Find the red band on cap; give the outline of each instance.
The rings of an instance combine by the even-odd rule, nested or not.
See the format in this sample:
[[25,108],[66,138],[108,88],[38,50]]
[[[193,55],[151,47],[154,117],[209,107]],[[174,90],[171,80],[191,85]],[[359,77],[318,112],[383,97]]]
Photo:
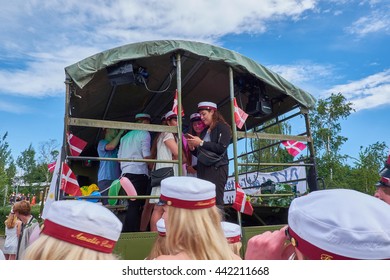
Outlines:
[[165,237],[166,235],[166,233],[164,232],[158,231],[158,235],[162,237]]
[[239,242],[241,241],[241,237],[239,234],[238,236],[230,237],[228,237],[226,238],[228,243],[230,244]]
[[289,226],[288,231],[288,232],[291,238],[291,243],[300,251],[311,260],[353,260],[353,258],[349,258],[344,256],[338,255],[328,251],[322,249],[317,247],[298,236]]
[[380,182],[381,184],[386,186],[390,186],[390,179],[385,177],[381,177]]
[[177,208],[192,209],[200,209],[209,208],[213,206],[215,206],[215,201],[216,203],[215,197],[211,198],[212,199],[194,201],[182,200],[174,198],[167,197],[161,194],[160,199],[166,201],[167,206],[172,206]]
[[91,249],[97,251],[105,253],[112,253],[116,243],[116,241],[110,240],[106,238],[88,233],[69,228],[55,223],[49,220],[45,220],[44,225],[42,232],[45,234],[64,241],[83,247]]

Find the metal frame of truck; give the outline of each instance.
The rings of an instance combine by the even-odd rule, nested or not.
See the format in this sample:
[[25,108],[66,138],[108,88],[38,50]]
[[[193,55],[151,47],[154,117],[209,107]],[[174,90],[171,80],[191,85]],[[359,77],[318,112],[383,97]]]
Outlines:
[[[305,166],[307,170],[307,180],[309,191],[317,190],[317,180],[315,158],[308,113],[315,106],[315,100],[310,94],[288,82],[284,78],[252,60],[236,52],[204,43],[178,40],[163,40],[143,42],[126,45],[99,53],[78,62],[65,68],[66,78],[66,90],[64,127],[63,156],[62,161],[67,161],[76,175],[91,179],[91,182],[96,182],[96,162],[103,159],[97,156],[96,146],[101,136],[101,128],[107,128],[147,130],[151,132],[177,132],[179,147],[182,143],[182,132],[188,122],[178,117],[178,128],[157,125],[161,116],[172,108],[174,94],[177,89],[178,96],[178,112],[184,110],[187,116],[196,111],[198,102],[205,101],[215,102],[227,121],[232,125],[232,164],[236,181],[239,173],[239,166],[252,164],[239,162],[237,143],[239,139],[247,138],[258,139],[269,139],[278,141],[291,140],[307,142],[309,155],[298,162],[282,163],[255,163],[254,165],[265,167],[286,166]],[[291,119],[297,116],[303,116],[306,130],[298,135],[268,134],[255,128],[269,120],[276,120],[274,124]],[[154,239],[154,233],[123,233],[119,242],[117,251],[126,259],[142,258],[142,254],[129,254],[127,242]],[[239,131],[234,122],[234,105],[232,100],[236,97],[240,101],[239,105],[252,110],[244,128]],[[66,136],[68,131],[89,143],[79,157],[70,156]],[[134,116],[141,112],[151,114],[153,123],[149,125],[134,123]],[[262,231],[270,227],[256,227],[256,229],[243,229],[243,244],[253,233]],[[115,158],[110,159],[103,160],[157,162],[157,160],[142,160]],[[58,183],[55,199],[67,199],[60,189]],[[181,150],[179,148],[179,160],[168,161],[179,164],[179,173],[182,173]],[[261,99],[271,106],[271,111],[262,111]],[[241,216],[238,211],[237,218],[241,225]],[[87,160],[91,167],[84,166]],[[129,198],[124,195],[115,198]],[[281,119],[288,113],[292,114]],[[138,199],[150,198],[146,196]]]

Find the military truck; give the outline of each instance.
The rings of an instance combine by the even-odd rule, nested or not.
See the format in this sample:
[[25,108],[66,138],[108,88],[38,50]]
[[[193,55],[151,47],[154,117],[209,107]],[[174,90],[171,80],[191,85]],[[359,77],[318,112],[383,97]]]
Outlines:
[[[76,176],[80,186],[97,183],[97,172],[100,159],[97,153],[97,145],[102,136],[102,128],[109,128],[132,130],[146,130],[152,133],[164,131],[178,134],[179,147],[183,140],[182,136],[189,124],[189,115],[197,111],[197,103],[204,101],[212,101],[218,105],[218,109],[230,124],[232,129],[232,141],[228,151],[230,162],[230,177],[226,187],[225,197],[226,209],[229,219],[242,225],[244,250],[246,242],[250,237],[261,232],[279,227],[287,222],[288,201],[282,205],[268,202],[287,198],[291,200],[297,195],[317,189],[317,180],[315,158],[308,114],[315,104],[313,96],[257,62],[234,51],[217,46],[199,42],[179,40],[161,40],[134,43],[107,50],[84,59],[65,68],[65,78],[66,89],[63,144],[61,161],[67,163]],[[124,259],[144,259],[152,246],[156,233],[152,232],[140,232],[138,233],[123,233],[116,247],[116,252]],[[306,154],[295,161],[275,162],[249,161],[250,155],[265,153],[269,149],[281,146],[284,141],[295,141],[307,144]],[[234,201],[235,189],[235,182],[238,182],[251,198],[255,213],[251,216],[242,214],[231,207]],[[178,128],[159,125],[161,116],[172,108],[176,92],[178,112],[184,111],[186,116],[178,119]],[[292,121],[303,131],[289,134],[267,132],[267,128]],[[80,155],[71,156],[68,139],[69,133],[87,142]],[[234,116],[235,108],[234,101],[249,115],[241,129],[236,128]],[[126,194],[113,197],[123,202],[109,208],[121,218],[126,210]],[[152,123],[148,125],[136,123],[134,119],[137,113],[148,113],[152,118]],[[75,199],[62,192],[58,178],[54,200],[65,199]],[[286,184],[292,186],[291,191],[276,194],[274,189]],[[120,158],[107,159],[103,160],[157,162],[153,159],[143,160]],[[266,145],[253,147],[248,150],[248,143],[265,140]],[[179,151],[179,160],[171,161],[179,165],[179,174],[182,172],[181,151]],[[299,184],[303,190],[296,191]],[[136,199],[146,199],[151,196],[142,197]]]

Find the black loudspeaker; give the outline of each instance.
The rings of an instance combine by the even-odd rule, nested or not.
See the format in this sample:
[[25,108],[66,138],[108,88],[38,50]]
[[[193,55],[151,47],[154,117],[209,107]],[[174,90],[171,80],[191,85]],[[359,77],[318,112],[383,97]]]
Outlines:
[[246,108],[245,112],[250,115],[255,117],[259,117],[268,115],[272,113],[272,105],[270,101],[268,100],[262,99],[258,100],[254,100],[250,98],[246,106]]
[[113,66],[111,67],[107,67],[108,80],[109,79],[110,80],[110,84],[113,86],[133,83],[135,80],[134,72],[133,71],[133,65],[129,63],[126,64]]

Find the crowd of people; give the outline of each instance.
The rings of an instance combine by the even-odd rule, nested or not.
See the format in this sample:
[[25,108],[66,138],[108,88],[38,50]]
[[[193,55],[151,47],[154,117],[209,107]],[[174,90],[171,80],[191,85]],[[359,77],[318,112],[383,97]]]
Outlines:
[[[224,203],[223,199],[224,189],[228,176],[228,165],[227,148],[231,140],[232,135],[230,127],[219,112],[215,103],[206,101],[198,103],[198,112],[191,114],[189,131],[182,138],[182,146],[180,147],[177,133],[166,132],[152,133],[145,130],[133,130],[126,132],[122,130],[110,129],[104,129],[104,138],[98,143],[98,151],[99,157],[130,159],[129,161],[107,161],[101,159],[98,174],[98,185],[102,198],[103,205],[107,205],[108,190],[115,180],[121,177],[126,177],[132,182],[138,195],[150,195],[156,197],[160,195],[161,185],[151,185],[151,173],[157,170],[171,168],[173,177],[182,176],[194,177],[206,180],[215,184],[217,205],[223,214]],[[164,212],[163,207],[157,203],[158,199],[138,199],[134,201],[126,200],[127,209],[122,232],[157,231],[157,222],[162,216]],[[212,152],[222,157],[217,163],[210,165],[197,160],[198,154],[202,150]],[[169,110],[161,119],[161,124],[174,127],[178,126],[177,114]],[[151,124],[151,115],[144,113],[140,113],[135,116],[135,122],[142,124]],[[179,160],[179,155],[182,155],[181,161],[183,165],[180,174],[178,164],[171,161]],[[153,159],[157,162],[142,161],[146,159]]]
[[12,205],[17,202],[19,201],[23,201],[23,200],[27,201],[31,203],[31,205],[35,205],[37,202],[37,200],[36,195],[30,195],[30,193],[25,194],[20,192],[12,192],[8,200],[10,205]]
[[[321,190],[294,199],[289,208],[287,225],[281,229],[254,236],[247,243],[245,254],[242,250],[242,233],[239,225],[225,221],[223,195],[228,173],[227,148],[231,140],[231,130],[213,102],[200,102],[198,106],[198,112],[191,114],[189,132],[183,135],[183,146],[179,146],[178,135],[170,132],[162,132],[153,135],[146,130],[133,130],[128,132],[112,129],[104,129],[104,138],[99,142],[98,151],[100,157],[114,157],[130,159],[129,161],[102,161],[99,168],[98,182],[101,193],[106,194],[114,180],[124,176],[130,180],[139,195],[154,195],[157,199],[146,199],[128,200],[126,216],[122,223],[106,206],[107,200],[103,197],[102,204],[79,200],[54,201],[42,226],[31,214],[31,203],[26,200],[15,202],[6,220],[6,239],[3,251],[5,260],[20,259],[80,259],[103,260],[120,259],[113,252],[121,232],[157,231],[156,240],[146,260],[286,260],[321,259],[326,260],[349,259],[390,259],[390,220],[385,218],[390,209],[390,155],[381,171],[376,193],[372,196],[352,190],[343,189]],[[163,168],[172,168],[172,176],[162,179],[159,185],[151,187],[150,173]],[[161,120],[164,125],[178,126],[177,115],[170,110]],[[151,115],[142,113],[135,116],[136,122],[143,124],[151,124]],[[200,153],[214,153],[219,160],[211,163],[201,158]],[[172,161],[179,159],[182,154],[183,172],[179,174],[178,164]],[[142,161],[145,159],[154,159],[159,161]]]

